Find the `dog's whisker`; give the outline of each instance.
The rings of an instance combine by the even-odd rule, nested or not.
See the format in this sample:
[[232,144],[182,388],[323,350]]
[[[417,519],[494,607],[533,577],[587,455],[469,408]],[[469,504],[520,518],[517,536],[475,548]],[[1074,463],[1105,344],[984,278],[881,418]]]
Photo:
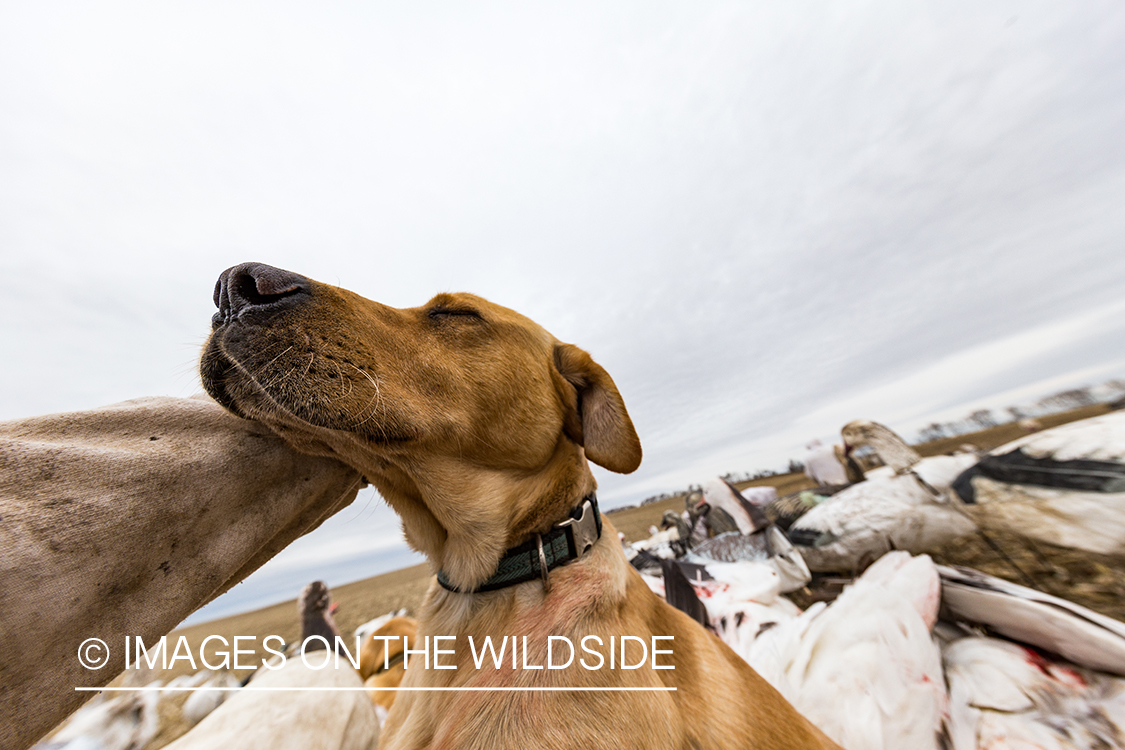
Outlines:
[[260,368],[264,370],[267,369],[272,365],[280,358],[293,349],[292,345],[290,345],[263,366]]
[[[274,388],[281,383],[287,378],[293,376],[293,371],[288,369],[283,369],[278,375],[278,377],[263,386],[267,388]],[[288,346],[259,369],[262,371],[267,371],[279,359],[292,350],[293,346]]]
[[[366,424],[374,418],[379,407],[383,402],[380,385],[377,381],[371,374],[351,363],[347,363],[370,382],[374,390],[371,399],[356,414],[353,418],[355,427],[357,428]],[[361,420],[360,417],[374,404],[375,408],[368,415]],[[380,426],[385,438],[386,436],[385,418]],[[384,406],[384,418],[385,416],[385,404]]]
[[337,376],[340,381],[340,388],[341,392],[338,398],[342,401],[349,395],[352,389],[350,379],[344,377],[342,370],[339,365],[335,360],[328,360],[331,361],[337,372]]
[[355,427],[363,426],[369,422],[376,416],[379,398],[379,394],[376,390],[369,399],[367,403],[352,416],[352,425]]
[[252,383],[260,394],[264,398],[280,413],[304,425],[315,429],[316,426],[295,414],[273,397],[257,378],[240,362],[229,352],[224,344],[220,341],[219,349],[230,364]]
[[296,373],[292,370],[286,370],[278,374],[280,375],[274,380],[267,384],[267,387],[276,389],[280,385],[288,379],[293,379]]
[[[288,346],[282,351],[274,357],[261,368],[264,370],[266,370],[272,366],[275,362],[293,349],[293,346]],[[286,373],[291,372],[287,370]]]

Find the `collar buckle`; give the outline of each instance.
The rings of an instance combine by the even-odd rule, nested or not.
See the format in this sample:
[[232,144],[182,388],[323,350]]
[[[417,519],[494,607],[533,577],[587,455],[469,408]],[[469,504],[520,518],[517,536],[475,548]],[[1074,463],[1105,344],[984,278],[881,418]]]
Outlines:
[[581,506],[581,516],[577,519],[569,518],[555,527],[569,532],[573,545],[574,553],[577,558],[586,554],[598,540],[600,535],[597,513],[591,500],[587,498]]

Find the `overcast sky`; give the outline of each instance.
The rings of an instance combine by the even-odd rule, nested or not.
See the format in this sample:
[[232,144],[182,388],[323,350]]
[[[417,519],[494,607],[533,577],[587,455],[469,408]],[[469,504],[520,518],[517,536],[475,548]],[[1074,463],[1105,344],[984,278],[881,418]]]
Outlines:
[[[0,419],[91,407],[144,395],[190,395],[200,390],[194,364],[210,325],[212,286],[222,269],[250,259],[288,268],[398,307],[421,304],[438,291],[469,290],[519,310],[595,356],[621,388],[645,446],[645,464],[630,478],[597,473],[610,506],[723,473],[781,466],[812,437],[831,437],[851,418],[874,418],[906,431],[983,406],[1001,407],[1066,387],[1125,375],[1125,9],[1121,3],[669,3],[602,1],[553,5],[522,3],[0,3],[0,340]],[[409,561],[384,505],[367,493],[320,532],[298,543],[229,597],[226,609],[290,597],[315,576],[341,584]]]

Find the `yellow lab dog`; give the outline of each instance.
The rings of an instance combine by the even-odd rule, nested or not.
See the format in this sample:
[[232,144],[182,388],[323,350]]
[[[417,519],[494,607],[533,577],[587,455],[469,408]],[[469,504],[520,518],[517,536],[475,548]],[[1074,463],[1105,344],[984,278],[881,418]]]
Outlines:
[[409,617],[394,617],[379,628],[366,641],[361,647],[359,674],[366,687],[371,688],[369,694],[373,703],[385,710],[389,710],[393,704],[397,694],[387,688],[397,688],[405,677],[404,652],[409,642],[415,640],[417,633],[417,621]]
[[[409,654],[404,687],[475,689],[400,693],[385,725],[381,748],[643,748],[647,750],[699,748],[808,749],[838,747],[798,713],[723,642],[651,592],[625,559],[612,527],[598,515],[589,460],[615,472],[632,473],[641,462],[641,446],[620,395],[608,373],[579,348],[560,342],[530,319],[470,294],[442,294],[418,308],[395,309],[287,271],[251,262],[224,271],[216,287],[214,329],[202,355],[201,374],[208,393],[234,413],[264,422],[300,451],[336,457],[362,472],[400,516],[408,543],[427,556],[438,573],[419,615],[418,639],[409,646],[427,653]],[[563,669],[543,669],[549,636],[566,637],[580,656]],[[636,669],[622,669],[621,636],[633,637],[628,646],[668,650]],[[500,661],[476,665],[485,638],[521,649],[518,661],[511,647]]]

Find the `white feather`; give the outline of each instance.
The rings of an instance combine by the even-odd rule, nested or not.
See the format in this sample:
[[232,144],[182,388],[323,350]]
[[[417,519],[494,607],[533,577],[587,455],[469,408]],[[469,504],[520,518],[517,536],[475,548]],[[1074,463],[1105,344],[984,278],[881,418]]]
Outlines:
[[992,451],[992,455],[1000,455],[1023,447],[1024,453],[1035,458],[1051,458],[1058,461],[1083,459],[1125,463],[1125,411],[1116,411],[1099,416],[1069,423],[1048,430],[1023,437]]
[[957,505],[949,501],[941,502],[911,474],[866,480],[843,490],[812,509],[794,523],[792,529],[818,535],[821,539],[811,546],[800,546],[799,550],[810,570],[830,571],[852,570],[864,559],[875,559],[893,548],[919,554],[928,551],[975,530],[975,524]]
[[999,482],[979,475],[972,480],[977,503],[964,506],[967,512],[984,528],[1000,528],[1055,545],[1105,554],[1125,554],[1125,493],[1086,492]]
[[1085,667],[1125,676],[1125,624],[1063,599],[969,569],[938,566],[942,584],[942,602],[949,614],[960,620],[988,626],[993,632],[1057,653]]
[[981,748],[1038,748],[1054,750],[1089,750],[1120,747],[1125,740],[1125,681],[1048,659],[1020,645],[991,638],[969,637],[952,642],[945,648],[943,658],[950,694],[949,734],[954,750],[977,750]]
[[712,507],[719,507],[728,513],[736,523],[742,534],[751,534],[757,529],[741,501],[724,481],[720,479],[712,479],[703,485],[702,491],[705,501]]
[[830,445],[823,445],[818,441],[814,441],[807,446],[808,450],[804,462],[804,472],[812,481],[819,485],[842,485],[847,483],[847,478],[844,468],[835,455],[834,446]]
[[406,615],[406,609],[399,609],[380,616],[358,626],[355,631],[355,635],[361,642],[366,640],[369,636],[392,619]]
[[928,623],[936,617],[937,572],[928,557],[911,558],[907,553],[895,552],[883,557],[828,607],[814,606],[794,621],[782,623],[762,634],[751,648],[749,662],[818,727],[849,750],[937,749],[937,737],[948,706],[938,650],[931,637]]

